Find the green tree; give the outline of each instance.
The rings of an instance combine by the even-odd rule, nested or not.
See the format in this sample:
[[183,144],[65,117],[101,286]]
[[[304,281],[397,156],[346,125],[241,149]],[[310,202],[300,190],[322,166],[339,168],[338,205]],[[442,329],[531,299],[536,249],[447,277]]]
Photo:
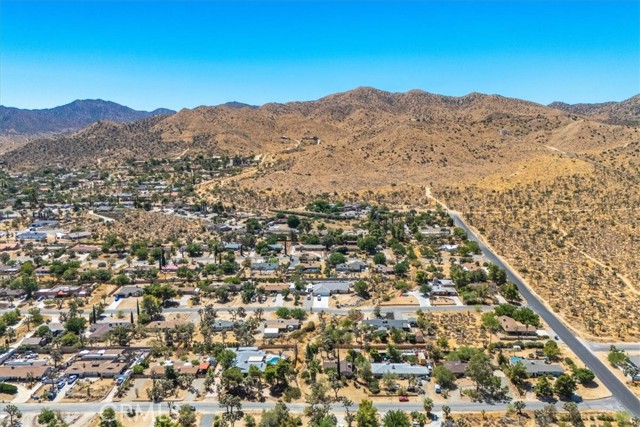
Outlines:
[[526,379],[528,375],[527,374],[526,369],[523,363],[518,362],[506,368],[506,374],[513,384],[519,387],[523,386],[524,379]]
[[626,351],[617,349],[616,347],[612,345],[608,354],[608,360],[613,366],[618,367],[625,363],[629,361],[629,356],[624,352]]
[[406,261],[402,261],[395,264],[394,269],[394,273],[399,276],[404,276],[409,270],[409,265]]
[[287,219],[287,223],[288,227],[295,229],[297,229],[300,224],[300,220],[297,216],[293,215],[290,215]]
[[157,417],[156,417],[154,421],[154,427],[176,427],[176,424],[166,415],[161,415]]
[[538,381],[533,390],[537,397],[544,399],[547,399],[552,397],[554,393],[553,387],[546,377],[541,377]]
[[442,365],[438,365],[433,369],[432,376],[441,387],[445,389],[450,390],[454,387],[455,383],[455,375],[449,369]]
[[554,391],[559,397],[564,398],[568,398],[572,396],[576,389],[576,383],[572,376],[565,374],[561,374],[557,379],[554,385]]
[[361,297],[365,298],[366,297],[367,297],[369,292],[367,283],[363,280],[359,280],[354,283],[353,288],[355,293]]
[[590,370],[586,368],[578,368],[574,370],[573,375],[576,381],[581,384],[588,384],[595,380],[595,374]]
[[103,411],[100,417],[100,427],[121,427],[122,423],[118,421],[116,417],[116,413],[114,409],[110,407],[106,407]]
[[299,417],[292,416],[285,404],[278,402],[272,410],[263,411],[259,425],[259,427],[296,427],[302,424]]
[[143,296],[141,307],[141,314],[144,314],[149,320],[153,320],[162,313],[162,309],[161,302],[159,299],[152,295],[147,295]]
[[196,423],[196,415],[195,411],[191,407],[191,405],[182,405],[179,410],[178,415],[178,427],[195,427]]
[[410,427],[411,425],[409,418],[405,412],[400,410],[394,410],[387,412],[383,420],[383,427]]
[[387,260],[386,261],[386,257],[383,252],[377,252],[373,257],[373,262],[376,264],[381,265],[385,265]]
[[488,394],[494,397],[501,389],[501,383],[499,378],[493,375],[493,369],[487,356],[482,353],[477,353],[470,359],[465,372],[466,376],[474,382],[476,387],[476,391]]
[[360,250],[367,252],[370,254],[374,254],[378,245],[378,243],[376,239],[370,236],[365,236],[367,237],[359,238],[357,241],[357,245]]
[[559,347],[556,342],[552,340],[548,340],[545,344],[543,350],[544,355],[551,360],[557,360],[559,357],[561,353]]
[[340,264],[342,264],[346,262],[346,258],[343,253],[337,252],[333,252],[329,255],[328,260],[329,264],[333,265],[334,266]]
[[55,412],[52,410],[47,408],[43,408],[37,418],[38,423],[44,425],[46,425],[53,421],[55,421],[56,417]]
[[423,408],[426,413],[430,416],[434,406],[434,402],[431,398],[427,397],[425,397],[423,401]]
[[86,319],[82,317],[75,317],[70,319],[65,323],[65,327],[67,331],[72,332],[77,335],[79,334],[85,329],[86,325]]
[[497,333],[500,329],[500,323],[496,315],[491,312],[487,312],[482,315],[481,319],[482,327],[491,334]]
[[365,399],[360,402],[359,408],[356,414],[356,427],[379,427],[379,423],[378,418],[377,409],[375,408],[370,400]]
[[512,283],[506,283],[500,287],[500,290],[506,300],[510,302],[518,302],[521,298],[519,291],[516,285]]
[[216,359],[217,363],[221,366],[222,370],[226,370],[230,368],[234,365],[236,358],[236,353],[229,349],[223,349],[217,354]]

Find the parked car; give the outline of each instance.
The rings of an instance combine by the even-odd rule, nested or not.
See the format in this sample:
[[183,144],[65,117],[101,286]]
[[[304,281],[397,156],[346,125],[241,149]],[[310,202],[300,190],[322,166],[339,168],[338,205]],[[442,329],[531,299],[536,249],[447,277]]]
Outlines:
[[321,301],[322,299],[323,298],[319,295],[317,298],[318,301]]
[[78,375],[73,374],[71,375],[70,375],[67,381],[67,384],[72,384],[78,379]]
[[440,394],[442,390],[441,391],[441,386],[438,384],[436,384],[434,385],[435,393]]
[[409,400],[408,396],[400,396],[399,399],[400,402],[408,402]]
[[58,383],[57,382],[57,386],[58,390],[61,390],[66,384],[67,383],[63,381]]

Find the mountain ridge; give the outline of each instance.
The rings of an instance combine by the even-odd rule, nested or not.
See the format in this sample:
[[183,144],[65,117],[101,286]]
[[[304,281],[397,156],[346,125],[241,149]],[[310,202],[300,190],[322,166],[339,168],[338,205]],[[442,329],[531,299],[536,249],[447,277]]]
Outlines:
[[173,110],[159,108],[150,112],[135,110],[129,107],[110,101],[99,99],[85,99],[73,101],[60,106],[42,109],[22,109],[14,107],[0,106],[0,135],[31,136],[64,133],[78,130],[99,120],[109,120],[117,122],[126,122],[140,120],[151,116],[174,114]]
[[557,101],[547,105],[551,108],[554,108],[574,114],[583,116],[606,123],[612,124],[636,126],[640,125],[640,94],[639,94],[625,100],[617,102],[613,101],[598,103],[582,103],[570,104]]
[[62,164],[69,166],[116,163],[125,160],[142,160],[150,158],[174,158],[184,153],[210,155],[238,155],[262,159],[255,175],[237,185],[283,192],[288,188],[297,188],[301,191],[320,192],[338,188],[349,191],[381,187],[400,182],[456,182],[512,180],[533,175],[523,172],[533,161],[549,166],[557,173],[589,170],[588,165],[577,161],[557,160],[558,154],[600,150],[628,142],[632,130],[533,102],[495,95],[472,93],[459,97],[444,96],[417,90],[402,93],[381,91],[370,87],[362,87],[349,91],[328,95],[317,100],[282,103],[268,103],[256,108],[236,108],[236,104],[184,109],[172,115],[155,117],[127,123],[100,122],[70,134],[51,138],[41,138],[2,155],[3,164],[15,169],[31,169]]

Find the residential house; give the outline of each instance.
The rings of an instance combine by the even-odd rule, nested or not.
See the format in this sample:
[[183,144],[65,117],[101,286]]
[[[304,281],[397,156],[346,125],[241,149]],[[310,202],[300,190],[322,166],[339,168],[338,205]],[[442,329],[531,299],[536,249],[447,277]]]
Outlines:
[[77,375],[81,378],[91,377],[106,378],[114,378],[122,374],[128,367],[128,363],[111,360],[75,360],[66,368],[65,373],[68,375]]
[[45,233],[31,230],[16,234],[16,239],[19,240],[44,241],[47,239],[47,234]]
[[116,291],[115,295],[120,298],[133,297],[140,297],[143,293],[143,287],[135,285],[125,285]]
[[524,365],[526,372],[529,377],[550,376],[558,377],[565,372],[564,368],[558,364],[553,364],[547,363],[543,360],[529,359],[514,356],[510,358],[510,364],[513,365],[517,363],[521,363]]
[[373,319],[366,319],[362,321],[362,324],[370,327],[379,331],[389,331],[393,329],[400,329],[409,332],[411,329],[411,325],[408,320],[398,319],[379,319],[375,318]]
[[277,355],[268,353],[255,347],[240,347],[236,349],[231,349],[236,355],[234,366],[240,369],[240,371],[244,374],[248,373],[251,366],[254,366],[262,372],[264,372],[267,366],[275,364],[284,357]]
[[281,330],[278,328],[269,327],[265,327],[263,331],[263,338],[266,339],[270,339],[277,338],[281,336]]
[[365,270],[368,266],[367,264],[359,260],[351,260],[345,263],[336,265],[336,272],[347,273],[359,273]]
[[235,326],[236,325],[240,323],[241,322],[236,321],[232,321],[221,319],[217,319],[212,325],[211,329],[213,332],[232,331]]
[[250,267],[252,272],[271,273],[278,271],[279,265],[279,263],[275,262],[276,263],[270,262],[254,262]]
[[465,374],[468,364],[468,363],[457,361],[445,361],[443,364],[444,367],[450,371],[457,377],[463,377]]
[[279,320],[267,321],[265,323],[265,329],[276,329],[280,332],[284,332],[289,331],[300,329],[301,324],[299,320],[295,319],[277,319]]
[[92,324],[89,328],[89,334],[88,339],[95,341],[101,341],[106,339],[108,334],[117,327],[119,326],[127,328],[131,328],[132,324],[128,321],[123,321],[121,322],[110,322],[98,323]]
[[335,294],[347,294],[351,292],[351,282],[320,282],[313,285],[312,290],[313,296],[329,296]]
[[422,376],[426,376],[430,374],[430,371],[428,367],[419,365],[413,365],[406,363],[396,363],[384,362],[382,363],[371,363],[371,371],[374,376],[379,378],[388,373],[396,374],[401,378]]
[[341,376],[348,378],[352,378],[354,374],[353,369],[353,364],[345,360],[340,360],[339,367],[337,361],[334,360],[330,361],[323,361],[322,368],[325,373],[329,370],[333,369],[340,373]]
[[57,226],[58,226],[59,222],[55,220],[36,220],[38,221],[34,221],[31,225],[30,228],[38,229],[39,228],[53,228]]
[[92,235],[92,233],[84,231],[79,231],[77,232],[73,232],[65,234],[61,237],[64,239],[71,240],[80,240],[90,238]]
[[517,321],[510,317],[506,316],[499,316],[498,319],[503,330],[508,336],[519,337],[524,336],[533,337],[537,337],[537,333],[536,335],[537,328],[531,325],[525,325]]
[[71,251],[77,254],[86,254],[99,251],[102,249],[98,246],[94,245],[88,245],[78,244],[68,249]]
[[4,365],[0,367],[0,381],[22,381],[39,380],[47,375],[52,370],[52,366],[41,365],[11,366]]

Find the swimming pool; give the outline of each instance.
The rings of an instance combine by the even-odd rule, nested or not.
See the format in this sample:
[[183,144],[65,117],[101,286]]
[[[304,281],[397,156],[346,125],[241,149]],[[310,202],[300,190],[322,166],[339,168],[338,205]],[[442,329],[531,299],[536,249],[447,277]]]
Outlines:
[[266,361],[267,364],[272,365],[278,363],[281,358],[282,357],[275,355],[271,355]]

